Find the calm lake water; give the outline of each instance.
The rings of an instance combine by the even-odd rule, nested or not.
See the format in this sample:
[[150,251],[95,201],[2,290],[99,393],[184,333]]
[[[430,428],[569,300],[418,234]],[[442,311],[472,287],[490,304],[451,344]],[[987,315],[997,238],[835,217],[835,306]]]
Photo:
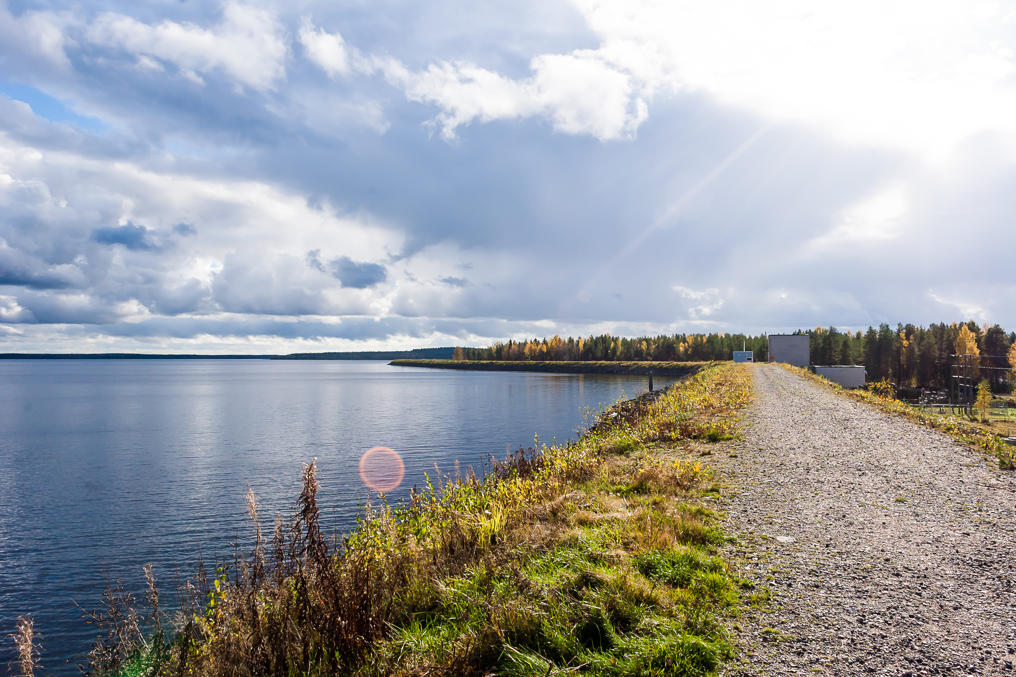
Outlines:
[[322,514],[336,534],[349,529],[370,494],[358,476],[358,460],[367,449],[381,444],[398,452],[405,462],[405,479],[392,496],[401,497],[437,465],[443,473],[454,473],[455,463],[481,471],[490,457],[534,442],[572,439],[586,420],[585,411],[646,390],[645,377],[458,371],[392,367],[383,362],[351,361],[178,360],[0,360],[0,673],[15,657],[11,638],[17,615],[32,614],[42,647],[46,672],[71,672],[94,638],[74,602],[87,609],[96,607],[106,577],[119,578],[136,591],[142,590],[143,564],[153,562],[165,596],[192,571],[200,555],[207,565],[228,559],[238,534],[247,537],[244,497],[248,483],[258,495],[267,522],[277,510],[289,515],[299,492],[299,477],[304,463],[318,458]]

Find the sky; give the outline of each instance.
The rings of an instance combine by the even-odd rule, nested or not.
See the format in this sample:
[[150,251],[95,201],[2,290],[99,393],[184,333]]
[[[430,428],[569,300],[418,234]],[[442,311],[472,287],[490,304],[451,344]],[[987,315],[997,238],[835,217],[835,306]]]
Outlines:
[[975,319],[1016,329],[1016,8],[1005,2],[726,0],[711,2],[604,0],[257,2],[0,0],[0,351],[253,353],[475,345],[531,336],[762,331]]

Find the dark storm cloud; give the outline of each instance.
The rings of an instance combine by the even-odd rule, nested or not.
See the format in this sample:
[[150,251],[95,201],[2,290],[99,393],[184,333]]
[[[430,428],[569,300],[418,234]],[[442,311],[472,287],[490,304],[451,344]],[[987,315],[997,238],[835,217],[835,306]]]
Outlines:
[[73,282],[66,273],[62,274],[49,271],[42,267],[37,270],[30,269],[28,260],[23,259],[19,260],[14,257],[18,255],[7,255],[7,251],[0,249],[0,286],[17,286],[40,290],[64,289],[73,286]]
[[82,294],[50,293],[39,291],[22,291],[17,296],[17,301],[24,311],[15,322],[27,324],[83,324],[88,325],[105,324],[119,320],[123,317],[107,300]]
[[341,257],[329,262],[329,269],[332,275],[341,282],[342,286],[355,289],[365,289],[379,284],[385,281],[388,273],[383,265],[366,262],[356,262],[347,257]]
[[152,238],[152,232],[144,226],[129,223],[123,226],[98,228],[92,231],[91,239],[95,242],[107,245],[121,245],[130,250],[151,251],[161,248]]
[[68,281],[57,276],[52,276],[44,274],[35,274],[22,270],[13,270],[0,268],[0,286],[22,286],[40,290],[51,289],[62,289],[70,286]]
[[55,264],[47,262],[28,252],[14,248],[8,244],[0,247],[0,286],[6,285],[41,290],[57,290],[83,286],[87,284],[86,277],[78,267],[62,262]]

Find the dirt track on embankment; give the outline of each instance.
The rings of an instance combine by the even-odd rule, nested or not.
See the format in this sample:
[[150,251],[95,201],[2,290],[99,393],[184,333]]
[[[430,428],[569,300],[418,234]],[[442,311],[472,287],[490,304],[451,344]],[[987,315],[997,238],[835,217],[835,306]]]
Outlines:
[[769,612],[748,611],[738,622],[743,664],[731,666],[730,674],[1016,675],[1016,474],[996,469],[995,461],[932,430],[882,412],[771,364],[754,366],[755,400],[744,418],[745,440],[734,450],[735,455],[713,459],[731,486],[724,504],[728,531],[739,538],[731,553],[742,576],[768,587],[773,594]]

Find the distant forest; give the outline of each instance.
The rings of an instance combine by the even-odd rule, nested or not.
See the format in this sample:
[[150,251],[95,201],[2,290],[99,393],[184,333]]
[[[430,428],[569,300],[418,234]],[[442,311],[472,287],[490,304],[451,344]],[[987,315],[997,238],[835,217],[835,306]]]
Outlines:
[[[912,324],[898,325],[895,329],[886,324],[856,332],[840,331],[833,327],[794,332],[810,336],[812,364],[864,364],[869,382],[886,378],[902,387],[945,387],[948,381],[952,354],[976,354],[982,377],[990,381],[995,390],[1008,389],[1011,378],[1010,368],[1016,365],[1016,333],[1007,332],[998,325],[988,326],[971,321],[964,323],[941,323],[919,328]],[[619,360],[686,361],[730,360],[734,350],[752,350],[756,361],[763,362],[767,359],[768,338],[764,335],[712,333],[629,338],[606,335],[564,339],[560,337],[498,343],[488,348],[455,348],[454,359],[473,360],[588,360],[592,361]]]

